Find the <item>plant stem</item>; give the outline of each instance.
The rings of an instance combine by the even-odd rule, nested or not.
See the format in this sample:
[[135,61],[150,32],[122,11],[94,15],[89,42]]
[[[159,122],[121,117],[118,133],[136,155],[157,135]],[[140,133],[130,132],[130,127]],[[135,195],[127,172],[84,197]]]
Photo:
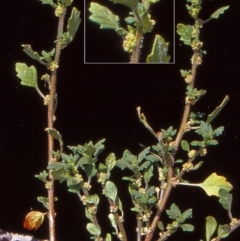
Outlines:
[[138,21],[139,26],[137,27],[136,34],[136,45],[133,52],[131,56],[131,60],[130,63],[139,63],[140,54],[140,50],[141,48],[143,35],[142,28],[142,21],[137,9],[133,9],[134,14]]
[[171,182],[173,175],[173,168],[172,166],[168,166],[168,180],[166,189],[163,196],[162,200],[155,216],[151,224],[150,230],[151,232],[146,235],[145,240],[146,241],[150,241],[152,238],[155,230],[157,226],[159,220],[163,211],[164,211],[165,207],[166,204],[170,194],[173,186],[172,186]]
[[[50,171],[49,169],[49,175],[50,187],[48,190],[49,214],[48,212],[49,222],[49,241],[55,241],[55,220],[54,199],[54,182],[51,169]],[[50,102],[48,106],[48,128],[53,128],[54,116],[55,109],[54,106],[54,100],[56,92],[57,73],[57,69],[53,69],[50,80]],[[55,55],[54,62],[58,64],[60,59],[61,47],[61,45],[58,40],[59,40],[63,31],[64,22],[66,10],[66,6],[63,6],[63,12],[59,19],[58,28],[57,38],[56,49]],[[54,160],[52,153],[54,151],[54,147],[53,138],[49,133],[48,136],[48,164],[51,164]]]

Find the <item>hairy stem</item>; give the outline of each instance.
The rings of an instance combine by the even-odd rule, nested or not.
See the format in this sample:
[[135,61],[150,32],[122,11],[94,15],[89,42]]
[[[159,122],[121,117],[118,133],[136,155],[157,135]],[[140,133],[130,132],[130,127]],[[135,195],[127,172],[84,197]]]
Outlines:
[[141,48],[143,35],[142,28],[142,21],[140,16],[137,10],[133,10],[134,13],[138,21],[139,26],[137,27],[136,36],[136,45],[130,59],[130,63],[139,63],[140,54],[140,50]]
[[[49,169],[49,175],[50,187],[48,190],[49,214],[48,212],[49,222],[49,241],[55,241],[55,220],[54,199],[54,182],[51,169],[50,171]],[[53,128],[54,124],[53,125],[54,119],[54,114],[55,110],[54,105],[54,100],[56,92],[57,73],[57,69],[53,69],[50,80],[50,102],[48,106],[48,128]],[[63,31],[63,29],[66,9],[63,5],[63,12],[59,19],[58,28],[57,38],[56,49],[55,55],[54,62],[58,64],[60,59],[61,47],[61,45],[58,40],[59,40]],[[54,151],[54,147],[53,138],[49,133],[48,136],[48,164],[51,164],[54,160],[52,153]]]
[[156,214],[151,224],[150,231],[151,232],[147,234],[145,238],[145,241],[150,241],[152,238],[157,226],[159,220],[163,211],[164,211],[165,207],[166,204],[172,189],[172,186],[171,181],[173,177],[173,168],[172,166],[168,166],[168,180],[166,190],[164,193],[163,197]]

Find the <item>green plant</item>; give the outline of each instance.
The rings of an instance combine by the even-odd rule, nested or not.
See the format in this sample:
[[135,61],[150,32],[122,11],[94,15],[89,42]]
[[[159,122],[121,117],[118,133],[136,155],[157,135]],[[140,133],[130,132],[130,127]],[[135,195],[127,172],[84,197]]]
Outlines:
[[[114,0],[113,3],[116,4],[121,4],[125,6],[130,9],[129,16],[124,19],[127,24],[128,25],[124,28],[120,26],[120,17],[114,14],[106,7],[94,2],[91,2],[89,10],[91,13],[89,19],[99,24],[101,29],[109,29],[113,30],[123,38],[123,48],[125,52],[131,54],[130,59],[130,63],[139,63],[140,59],[141,49],[144,45],[144,34],[152,32],[155,24],[155,20],[151,19],[150,9],[151,5],[153,5],[159,1],[151,0],[141,1],[135,0],[131,1],[119,0]],[[160,35],[158,33],[155,37],[151,52],[148,56],[146,60],[147,63],[168,63],[171,57],[167,54],[168,50],[169,43],[165,42],[164,38]]]
[[[56,49],[49,52],[42,51],[42,57],[28,45],[24,45],[24,51],[31,57],[47,67],[52,73],[50,78],[46,73],[42,78],[49,87],[50,94],[45,96],[39,89],[37,81],[37,75],[35,67],[20,63],[16,63],[16,70],[21,80],[21,84],[35,88],[48,107],[48,124],[47,130],[49,141],[48,161],[47,171],[45,170],[35,177],[43,181],[48,192],[48,198],[42,197],[37,198],[48,209],[48,213],[33,211],[26,216],[25,227],[30,229],[39,227],[46,213],[49,217],[50,241],[55,240],[54,220],[55,216],[54,205],[54,180],[67,183],[69,191],[78,195],[85,209],[85,215],[88,220],[86,227],[93,240],[113,240],[115,235],[121,240],[129,240],[124,228],[124,220],[129,217],[124,213],[125,208],[118,194],[117,186],[113,181],[112,172],[115,167],[125,170],[123,180],[129,183],[128,189],[132,202],[132,211],[136,214],[137,240],[151,241],[156,236],[158,240],[165,240],[179,229],[190,232],[195,229],[188,219],[192,217],[192,208],[188,209],[182,212],[174,201],[167,209],[166,205],[173,188],[182,185],[201,187],[210,196],[217,196],[221,205],[227,210],[230,220],[228,224],[218,225],[216,219],[210,216],[206,218],[206,235],[205,240],[210,240],[213,236],[215,241],[225,238],[240,225],[240,221],[232,216],[231,209],[232,197],[230,193],[232,186],[225,178],[214,173],[208,176],[205,180],[198,184],[189,183],[182,178],[186,173],[198,170],[202,164],[202,160],[195,164],[197,158],[205,156],[210,146],[218,144],[217,137],[221,135],[224,127],[212,128],[212,122],[228,101],[227,95],[220,105],[204,118],[204,114],[190,112],[191,108],[207,92],[195,88],[196,71],[205,53],[202,49],[202,43],[199,37],[200,30],[207,21],[202,21],[198,15],[201,8],[201,0],[188,1],[187,8],[194,21],[193,25],[178,24],[177,31],[185,45],[191,46],[193,53],[190,70],[180,70],[181,74],[186,83],[185,107],[181,124],[178,131],[171,127],[155,132],[148,122],[140,107],[136,108],[139,119],[147,129],[157,140],[157,144],[146,148],[137,155],[132,154],[128,149],[124,151],[122,158],[117,159],[114,153],[109,154],[104,163],[99,162],[99,156],[104,149],[105,138],[95,144],[91,141],[83,145],[69,146],[69,151],[65,151],[61,135],[55,128],[53,124],[57,97],[55,85],[60,52],[73,38],[80,23],[79,11],[73,7],[71,16],[68,22],[67,32],[63,33],[63,27],[65,7],[71,5],[71,1],[62,1],[57,5],[50,1],[41,1],[51,5],[55,8],[59,21],[58,36],[56,43]],[[93,187],[95,178],[101,187],[102,193],[108,201],[110,209],[108,217],[115,232],[103,234],[100,223],[98,219],[99,195]],[[219,14],[223,13],[228,7],[223,7],[212,14],[210,18],[218,18]],[[193,140],[184,140],[186,131],[197,134]],[[165,223],[160,219],[165,210],[169,220]],[[53,148],[53,138],[59,143],[59,148]],[[185,154],[180,153],[181,159],[177,156],[180,145]],[[55,60],[51,59],[55,53]]]

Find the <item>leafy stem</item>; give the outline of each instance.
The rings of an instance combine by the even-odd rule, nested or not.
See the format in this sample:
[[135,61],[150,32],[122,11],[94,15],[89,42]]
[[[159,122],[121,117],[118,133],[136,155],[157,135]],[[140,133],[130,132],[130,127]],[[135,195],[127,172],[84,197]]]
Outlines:
[[[54,199],[54,180],[52,174],[52,170],[49,170],[49,174],[50,186],[51,188],[48,189],[49,211],[49,233],[50,241],[55,241],[55,220]],[[53,125],[54,119],[54,114],[55,110],[54,105],[54,101],[56,93],[57,73],[57,68],[55,68],[52,72],[50,80],[50,102],[48,106],[48,128],[53,128],[54,124]],[[66,10],[66,6],[62,5],[62,13],[59,19],[58,25],[57,40],[59,40],[60,39],[63,32],[64,22]],[[54,148],[53,138],[49,133],[48,135],[48,164],[51,164],[54,160],[53,154]],[[56,44],[56,49],[54,61],[55,63],[59,63],[60,59],[60,55],[62,47],[59,41],[57,41]]]

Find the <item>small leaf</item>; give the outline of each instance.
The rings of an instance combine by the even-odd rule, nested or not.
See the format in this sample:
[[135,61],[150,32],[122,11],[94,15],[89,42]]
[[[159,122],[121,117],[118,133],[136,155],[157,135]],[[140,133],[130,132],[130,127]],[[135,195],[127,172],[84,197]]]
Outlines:
[[25,63],[16,63],[16,67],[15,68],[17,72],[17,76],[21,79],[21,83],[22,85],[31,87],[38,88],[37,81],[37,72],[35,67],[33,66],[28,67]]
[[206,219],[206,241],[210,241],[210,239],[214,233],[216,229],[217,225],[217,223],[215,219],[216,218],[214,218],[210,216],[209,215]]
[[101,231],[96,225],[92,223],[88,223],[87,225],[87,229],[89,232],[91,234],[98,237],[101,233]]
[[29,213],[28,212],[27,216],[26,216],[23,224],[24,228],[30,230],[35,229],[35,231],[37,230],[42,223],[44,219],[44,217],[46,213],[44,213],[36,211],[33,211]]
[[107,158],[106,160],[106,164],[108,171],[111,171],[112,170],[116,163],[116,158],[114,153],[111,153]]
[[40,62],[40,63],[44,63],[41,59],[38,52],[33,51],[31,47],[31,45],[23,45],[21,46],[25,49],[23,51],[30,57],[33,59],[34,59]]
[[71,35],[71,41],[74,37],[78,29],[81,22],[80,16],[80,12],[77,8],[73,7],[70,18],[68,19],[68,23],[67,30]]
[[191,45],[191,41],[192,27],[188,25],[185,25],[180,23],[180,24],[177,25],[177,32],[180,36],[180,40],[184,42],[185,45]]
[[61,135],[56,129],[50,128],[46,128],[45,131],[47,131],[49,135],[50,135],[55,139],[59,141],[62,139],[61,136]]
[[223,238],[227,237],[231,231],[231,227],[229,225],[225,224],[226,225],[219,225],[218,230],[218,237],[222,239]]
[[225,96],[225,97],[221,104],[218,106],[216,108],[212,113],[208,115],[207,119],[207,123],[208,123],[212,122],[213,118],[214,120],[215,118],[220,112],[226,104],[228,102],[229,98],[229,96]]
[[190,224],[183,224],[180,226],[183,231],[191,232],[194,231],[194,226]]
[[112,226],[115,230],[118,235],[118,230],[116,221],[113,214],[111,212],[108,216],[108,217],[110,220]]
[[232,199],[232,194],[230,194],[227,190],[223,189],[220,189],[219,192],[219,197],[220,197],[219,201],[225,210],[226,209],[227,211],[231,211]]
[[186,140],[182,140],[181,143],[181,145],[182,149],[189,152],[190,151],[189,144]]
[[99,198],[98,195],[94,194],[95,195],[91,195],[86,198],[86,203],[93,204],[96,206],[97,206],[99,202]]
[[148,56],[146,62],[149,63],[169,63],[169,61],[171,57],[168,55],[167,54],[169,43],[166,43],[164,39],[160,35],[156,35],[155,38],[152,48],[151,52]]
[[87,206],[85,209],[85,215],[89,220],[93,222],[93,217],[90,212],[89,213]]
[[107,233],[105,241],[112,241],[111,236],[109,233]]
[[197,185],[204,189],[207,194],[207,195],[211,196],[212,195],[219,196],[219,190],[222,188],[228,191],[232,190],[232,185],[228,182],[227,182],[225,177],[221,176],[219,176],[215,173],[211,174],[203,183]]
[[218,15],[225,13],[223,12],[229,8],[229,6],[224,6],[226,7],[222,7],[216,11],[211,15],[211,18],[216,19],[220,16]]
[[48,4],[53,5],[53,3],[54,5],[53,0],[39,0],[43,3],[41,4]]
[[89,19],[99,24],[101,29],[112,29],[117,30],[119,27],[119,17],[115,15],[107,8],[96,3],[91,2],[89,10],[91,13],[91,17],[90,15]]
[[150,180],[153,175],[153,166],[151,165],[146,169],[144,170],[144,174],[143,175],[145,183],[148,184]]
[[139,0],[113,0],[113,3],[117,4],[116,3],[122,4],[132,9],[135,9],[137,7],[138,1]]
[[110,181],[107,181],[105,185],[105,193],[108,198],[109,198],[114,202],[115,202],[117,195],[117,189],[114,183]]
[[164,231],[164,227],[162,222],[160,221],[158,221],[158,227],[160,231]]

